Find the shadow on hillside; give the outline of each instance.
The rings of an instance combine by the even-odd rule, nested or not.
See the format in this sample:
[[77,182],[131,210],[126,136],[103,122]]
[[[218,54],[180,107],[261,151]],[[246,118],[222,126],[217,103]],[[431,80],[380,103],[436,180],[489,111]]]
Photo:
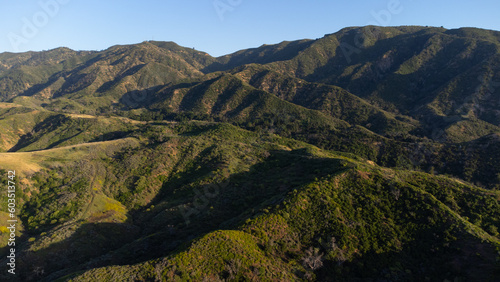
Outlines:
[[[25,269],[24,280],[36,280],[42,277],[51,280],[85,269],[113,265],[132,264],[166,256],[176,250],[185,250],[192,239],[222,228],[236,228],[239,223],[260,213],[262,208],[278,204],[283,201],[287,193],[318,178],[338,173],[344,169],[340,160],[311,157],[307,149],[291,151],[272,151],[265,160],[250,167],[248,171],[229,175],[229,179],[217,183],[189,188],[189,184],[213,174],[213,168],[207,168],[202,171],[192,168],[180,173],[178,179],[165,182],[157,197],[153,201],[154,205],[162,208],[146,211],[136,211],[131,214],[132,219],[125,223],[87,223],[82,225],[69,238],[34,252],[24,252],[19,268]],[[36,276],[35,271],[44,269],[44,275]],[[228,164],[220,163],[218,168],[227,168]],[[211,154],[209,150],[201,154]],[[183,206],[192,210],[182,210]]]
[[[36,125],[32,131],[22,136],[16,144],[7,152],[16,152],[37,142],[37,146],[36,150],[43,150],[52,149],[86,132],[85,127],[75,127],[68,123],[72,119],[64,115],[60,114],[59,115],[51,116]],[[76,141],[78,142],[76,143],[89,142],[108,141],[123,138],[134,131],[130,130],[131,131],[117,131],[105,133],[91,140],[85,139]],[[51,136],[50,133],[56,131],[61,128],[71,128],[75,133],[70,136],[62,138],[58,135]],[[32,152],[35,149],[31,149]]]
[[[447,281],[497,281],[493,279],[499,270],[496,264],[497,253],[494,247],[479,239],[467,234],[460,234],[456,241],[449,241],[442,235],[445,230],[428,229],[426,230],[417,230],[412,235],[413,241],[403,244],[400,250],[377,252],[371,250],[358,257],[343,263],[331,261],[326,261],[322,268],[316,272],[321,281],[335,281],[339,277],[348,277],[353,281]],[[448,226],[449,221],[441,226]]]
[[[190,241],[213,231],[223,229],[235,229],[248,219],[263,213],[263,209],[270,209],[282,203],[288,193],[318,179],[338,174],[350,168],[343,160],[314,157],[307,148],[290,151],[279,150],[271,151],[263,161],[250,166],[248,170],[238,173],[228,173],[228,179],[205,185],[189,185],[204,179],[213,179],[213,171],[229,169],[231,162],[205,163],[201,161],[213,152],[208,147],[195,161],[204,165],[204,169],[193,167],[177,174],[178,178],[167,180],[153,202],[153,206],[132,213],[127,223],[85,223],[67,239],[35,252],[25,252],[19,267],[26,270],[23,280],[38,280],[42,277],[48,281],[87,269],[115,265],[129,265],[167,256],[188,249]],[[495,251],[489,247],[480,253],[480,258],[476,254],[483,243],[469,235],[460,233],[449,233],[459,238],[456,242],[448,242],[444,234],[453,230],[454,222],[445,218],[436,225],[417,229],[409,233],[411,240],[403,244],[401,250],[383,253],[369,252],[340,266],[332,262],[325,262],[325,266],[316,273],[322,278],[353,277],[363,280],[375,280],[384,276],[391,281],[412,280],[416,277],[428,276],[446,279],[458,277],[473,277],[474,273],[488,275],[494,271],[494,265],[486,263],[495,260]],[[427,226],[429,213],[434,207],[428,206],[412,222]],[[393,239],[390,235],[380,237],[367,237],[362,240],[376,240],[367,244],[376,244]],[[407,212],[408,201],[398,201],[395,210]],[[364,194],[353,194],[354,197],[365,197]],[[46,274],[37,276],[41,268]],[[478,270],[472,269],[479,265]]]
[[130,131],[118,131],[110,132],[102,134],[95,138],[89,141],[90,142],[97,142],[110,141],[125,138],[130,134],[134,132],[133,130],[128,130]]
[[123,73],[117,76],[114,80],[106,82],[101,86],[97,89],[96,93],[104,93],[110,90],[114,87],[121,81],[128,76],[131,76],[137,73],[141,70],[147,65],[145,64],[140,64],[133,67],[132,67]]
[[68,238],[60,242],[54,243],[46,247],[34,252],[28,251],[18,252],[18,259],[17,268],[21,270],[18,277],[21,281],[30,281],[37,280],[45,276],[50,275],[62,270],[57,276],[67,275],[66,271],[72,271],[76,267],[83,269],[94,266],[101,265],[107,265],[108,258],[106,254],[121,247],[135,239],[140,233],[140,228],[129,223],[87,223],[82,225]]
[[198,82],[187,82],[183,83],[179,83],[166,88],[165,90],[158,91],[163,87],[168,85],[160,86],[156,86],[152,87],[142,90],[136,90],[130,91],[126,93],[119,99],[119,103],[123,110],[127,110],[148,107],[155,103],[162,102],[168,97],[176,90],[179,89],[188,88],[194,85],[198,84]]
[[[38,93],[44,89],[50,86],[62,78],[67,79],[68,77],[72,81],[77,81],[82,77],[75,74],[84,69],[99,61],[101,58],[99,55],[85,62],[85,63],[80,66],[70,71],[66,71],[58,72],[53,75],[49,77],[46,83],[37,84],[31,87],[24,92],[21,96],[32,96]],[[66,81],[61,88],[62,90],[71,85],[71,82]],[[59,92],[54,93],[54,97],[58,97],[66,94]],[[76,79],[72,78],[74,76],[78,77]]]
[[[202,171],[192,168],[178,174],[178,178],[165,182],[162,189],[152,203],[156,206],[160,206],[164,209],[151,215],[142,216],[139,222],[149,222],[151,226],[144,226],[143,229],[148,233],[158,232],[162,226],[171,225],[164,232],[169,235],[175,241],[186,243],[195,238],[215,230],[235,228],[247,219],[261,213],[263,208],[280,204],[291,190],[297,189],[319,178],[338,173],[344,170],[340,160],[334,159],[311,158],[310,154],[305,149],[292,151],[271,151],[269,157],[263,161],[252,166],[245,172],[230,174],[228,179],[209,184],[190,187],[190,183],[207,177],[212,178],[214,170],[227,171],[230,164],[224,163],[219,163],[216,168]],[[157,247],[164,241],[161,236],[148,238],[157,242],[147,253],[156,257],[164,257],[166,252]],[[212,153],[208,150],[200,155]],[[142,260],[149,259],[145,256]]]
[[[324,66],[316,68],[313,73],[304,78],[308,81],[320,82],[339,86],[360,97],[366,98],[376,94],[382,102],[382,107],[395,105],[402,113],[409,112],[419,120],[427,115],[422,114],[423,106],[433,101],[444,84],[450,82],[459,75],[472,69],[482,63],[488,56],[487,52],[482,53],[474,49],[469,60],[456,61],[455,52],[471,52],[462,41],[457,40],[439,44],[440,40],[434,40],[436,35],[425,30],[410,34],[403,34],[385,39],[376,38],[381,31],[374,31],[368,31],[362,35],[367,36],[367,41],[376,40],[375,44],[367,47],[359,46],[363,41],[363,36],[359,39],[359,34],[352,32],[341,39],[341,44],[336,50],[336,56],[332,57]],[[420,61],[411,70],[408,62],[417,57]],[[440,49],[434,54],[428,53],[428,48],[434,45]],[[443,66],[443,68],[429,71],[429,65]],[[348,75],[344,73],[347,67],[354,68]],[[480,82],[471,81],[472,86]],[[415,116],[415,112],[419,112],[420,116]],[[477,76],[471,75],[475,81]],[[434,112],[432,116],[437,116]]]
[[291,42],[283,48],[279,44],[275,45],[264,45],[260,47],[240,51],[232,54],[226,60],[225,56],[219,58],[219,61],[213,63],[201,70],[205,74],[217,71],[225,71],[247,64],[255,63],[256,64],[265,64],[280,61],[290,60],[300,54],[300,52],[306,49],[316,41],[313,40],[303,40]]
[[[15,152],[20,150],[38,141],[44,135],[40,135],[40,133],[43,133],[55,131],[58,127],[62,125],[70,119],[62,114],[57,114],[59,115],[50,116],[39,123],[34,127],[32,131],[22,136],[21,137],[17,144],[12,147],[8,152]],[[65,140],[75,137],[73,136],[66,139],[62,142],[67,141]],[[46,148],[51,145],[47,144]]]

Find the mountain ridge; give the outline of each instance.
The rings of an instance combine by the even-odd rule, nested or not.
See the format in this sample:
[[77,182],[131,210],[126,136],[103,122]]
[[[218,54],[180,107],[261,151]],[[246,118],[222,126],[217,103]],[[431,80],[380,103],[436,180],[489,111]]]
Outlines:
[[[206,53],[171,42],[148,41],[130,45],[117,45],[101,51],[74,51],[63,47],[44,52],[0,55],[0,175],[16,168],[18,187],[16,194],[18,218],[16,263],[21,271],[16,281],[349,281],[494,280],[500,274],[500,98],[500,32],[469,28],[452,30],[422,26],[382,27],[349,27],[315,40],[289,41],[248,49],[215,58]],[[7,227],[0,222],[0,256],[9,252]],[[0,194],[0,219],[8,219],[7,194]],[[5,176],[0,183],[7,185]]]

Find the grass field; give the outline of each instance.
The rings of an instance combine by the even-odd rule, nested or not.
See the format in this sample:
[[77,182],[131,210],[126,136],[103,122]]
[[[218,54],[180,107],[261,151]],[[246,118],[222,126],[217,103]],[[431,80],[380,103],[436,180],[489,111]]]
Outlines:
[[133,144],[137,142],[137,140],[133,138],[126,138],[116,140],[99,142],[87,143],[40,151],[26,152],[0,153],[0,168],[7,170],[16,170],[17,174],[23,176],[27,176],[49,166],[56,166],[63,163],[79,160],[86,156],[94,151],[93,149],[103,149],[109,146],[117,146],[124,145],[128,143]]
[[0,109],[5,109],[9,108],[20,107],[21,105],[16,104],[12,103],[8,103],[0,102]]

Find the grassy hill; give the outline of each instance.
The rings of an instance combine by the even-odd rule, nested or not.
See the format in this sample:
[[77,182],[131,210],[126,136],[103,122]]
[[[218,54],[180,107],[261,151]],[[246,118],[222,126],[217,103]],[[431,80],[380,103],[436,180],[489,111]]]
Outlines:
[[[3,54],[0,59],[6,65],[0,75],[6,77],[4,90],[0,89],[4,101],[17,96],[34,96],[47,109],[58,112],[94,114],[104,114],[127,108],[141,107],[149,103],[149,97],[165,86],[178,85],[183,88],[185,84],[216,71],[228,71],[252,76],[252,81],[243,80],[255,87],[270,92],[299,105],[324,111],[337,116],[339,107],[332,107],[330,102],[340,95],[346,97],[348,93],[366,99],[344,98],[342,108],[353,103],[353,112],[362,111],[374,113],[383,110],[386,117],[400,121],[390,121],[403,131],[415,126],[420,128],[412,134],[440,140],[432,132],[443,131],[459,122],[467,121],[482,128],[486,126],[498,131],[499,121],[497,107],[499,47],[498,32],[478,29],[464,29],[450,30],[428,27],[368,27],[348,28],[315,40],[302,40],[263,46],[216,58],[192,49],[181,47],[171,42],[144,42],[136,45],[116,46],[100,52],[77,52],[62,48],[46,52],[21,54],[16,62],[13,54]],[[373,124],[352,114],[340,116],[350,123],[365,126]],[[295,85],[299,80],[305,83],[293,97]],[[249,64],[258,64],[251,67],[240,68]]]
[[[24,53],[18,56],[22,59],[21,63],[13,61],[9,54],[4,54],[0,57],[0,61],[8,66],[0,73],[0,90],[2,101],[6,101],[17,96],[33,96],[44,103],[53,102],[46,108],[58,111],[85,111],[92,113],[99,109],[108,107],[126,93],[143,90],[148,88],[202,75],[199,70],[212,61],[211,57],[205,53],[181,47],[174,43],[162,42],[144,42],[140,44],[127,46],[115,46],[101,52],[77,52],[62,48],[46,52],[34,53]],[[62,97],[54,102],[51,98]]]
[[470,118],[476,118],[498,126],[499,122],[497,115],[498,101],[495,97],[500,79],[498,75],[499,49],[498,32],[478,29],[467,29],[447,30],[442,28],[424,27],[382,27],[368,26],[357,28],[347,28],[319,39],[311,41],[284,42],[280,44],[245,50],[219,58],[221,63],[225,63],[227,68],[236,67],[235,61],[241,65],[253,63],[265,64],[269,68],[283,75],[304,79],[309,82],[318,82],[341,87],[383,109],[398,114],[407,115],[422,122],[425,127],[432,132],[436,118],[440,120],[444,117],[458,121]]
[[[18,220],[16,255],[19,281],[435,281],[494,281],[500,274],[500,124],[498,115],[500,32],[468,28],[452,30],[429,27],[366,27],[347,28],[315,40],[302,40],[262,46],[215,58],[205,53],[170,42],[149,41],[134,45],[114,46],[102,51],[82,52],[61,48],[44,52],[0,53],[0,175],[16,169]],[[0,224],[0,255],[6,255],[9,232],[5,224]],[[6,193],[0,196],[0,220],[8,218]],[[0,176],[0,183],[5,187],[7,178]],[[12,278],[0,272],[0,279]]]
[[2,129],[0,133],[0,151],[8,151],[17,144],[22,136],[28,133],[42,121],[51,116],[50,112],[36,110],[31,108],[27,108],[17,104],[3,103],[4,106],[0,108],[0,125]]
[[[449,178],[421,173],[383,168],[363,160],[356,160],[303,143],[269,134],[261,135],[222,123],[185,122],[181,123],[150,124],[139,133],[143,141],[126,142],[119,146],[115,141],[41,151],[42,156],[64,155],[69,160],[33,175],[32,180],[39,189],[28,199],[20,215],[26,228],[19,266],[28,269],[22,279],[72,279],[76,281],[96,280],[179,279],[247,279],[336,280],[391,278],[396,279],[414,279],[425,276],[442,279],[492,278],[498,272],[497,253],[500,246],[497,229],[500,211],[498,194]],[[75,150],[73,163],[67,151]],[[98,152],[87,151],[94,146]],[[41,268],[45,274],[38,276]]]

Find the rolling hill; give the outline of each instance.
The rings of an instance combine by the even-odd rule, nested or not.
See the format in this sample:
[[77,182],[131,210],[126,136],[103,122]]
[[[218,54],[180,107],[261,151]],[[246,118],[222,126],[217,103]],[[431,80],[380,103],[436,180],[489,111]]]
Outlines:
[[[206,53],[169,42],[150,41],[132,45],[114,46],[102,51],[74,51],[64,47],[44,52],[0,53],[0,176],[16,169],[18,220],[16,255],[17,281],[444,281],[495,281],[500,275],[500,104],[500,32],[469,28],[451,30],[419,26],[383,27],[368,26],[347,28],[314,40],[307,39],[257,47],[215,58]],[[7,226],[0,224],[0,255],[9,253]],[[8,219],[7,194],[1,194],[0,219]],[[1,272],[0,279],[10,279],[9,273]],[[0,177],[3,187],[8,178]]]

